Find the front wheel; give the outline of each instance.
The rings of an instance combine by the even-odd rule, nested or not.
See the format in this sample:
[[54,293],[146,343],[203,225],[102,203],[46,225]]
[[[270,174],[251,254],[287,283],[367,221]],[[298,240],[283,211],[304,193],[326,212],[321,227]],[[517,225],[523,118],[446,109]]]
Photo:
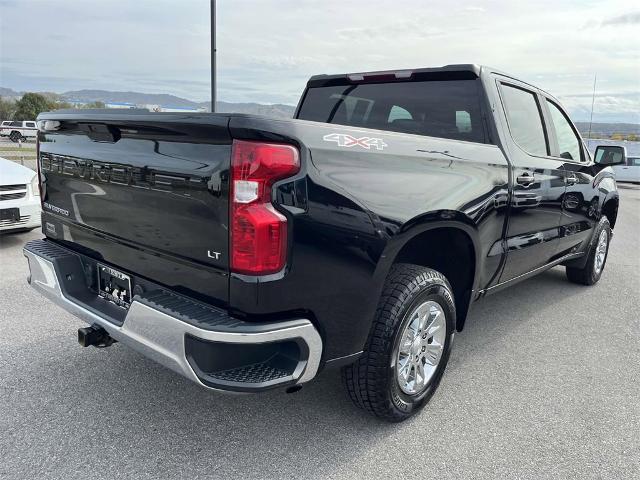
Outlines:
[[403,421],[411,416],[426,404],[436,390],[447,364],[454,336],[456,314],[453,293],[448,281],[442,274],[432,269],[410,264],[398,264],[393,267],[386,282],[369,338],[362,356],[353,364],[343,368],[343,379],[352,400],[359,407],[380,418],[395,422]]
[[594,232],[593,241],[588,252],[585,267],[579,268],[566,266],[566,274],[569,281],[584,285],[593,285],[598,282],[602,275],[608,255],[609,245],[611,237],[611,230],[609,222],[606,217],[602,217]]

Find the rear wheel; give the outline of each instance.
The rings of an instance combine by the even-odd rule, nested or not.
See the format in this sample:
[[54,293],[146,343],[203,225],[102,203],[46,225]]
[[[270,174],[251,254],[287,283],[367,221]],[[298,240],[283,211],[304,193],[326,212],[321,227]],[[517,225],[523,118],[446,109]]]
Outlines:
[[378,417],[395,422],[406,420],[426,404],[435,391],[445,370],[453,340],[456,314],[452,289],[444,276],[435,270],[408,264],[399,264],[394,266],[387,280],[364,353],[355,363],[343,368],[343,379],[351,398],[356,405]]
[[602,275],[606,263],[611,235],[611,230],[609,222],[606,217],[602,217],[594,232],[594,240],[589,250],[586,264],[583,268],[566,267],[566,274],[569,281],[584,285],[592,285],[598,282]]

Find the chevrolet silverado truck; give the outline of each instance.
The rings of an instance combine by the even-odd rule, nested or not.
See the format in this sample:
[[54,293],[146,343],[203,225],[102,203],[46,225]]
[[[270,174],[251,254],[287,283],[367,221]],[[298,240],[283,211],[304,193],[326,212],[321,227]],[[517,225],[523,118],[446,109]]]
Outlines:
[[206,388],[219,391],[256,392],[278,387],[293,392],[330,367],[341,367],[348,394],[358,406],[383,419],[400,422],[418,411],[432,396],[443,376],[456,332],[463,330],[472,302],[560,264],[565,266],[568,281],[593,286],[603,274],[619,201],[611,166],[625,159],[618,147],[602,147],[594,162],[559,101],[538,88],[493,69],[474,65],[452,65],[438,68],[315,76],[309,80],[293,119],[275,119],[249,115],[205,113],[151,113],[144,111],[58,111],[39,115],[38,154],[44,239],[31,241],[23,249],[30,266],[30,286],[90,325],[78,331],[80,345],[104,347],[121,342]]

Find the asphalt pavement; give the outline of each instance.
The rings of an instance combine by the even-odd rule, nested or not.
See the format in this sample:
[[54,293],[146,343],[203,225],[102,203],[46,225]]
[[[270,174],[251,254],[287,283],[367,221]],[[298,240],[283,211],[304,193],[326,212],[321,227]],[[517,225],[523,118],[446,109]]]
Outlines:
[[561,266],[476,303],[464,331],[457,335],[449,366],[437,393],[420,415],[400,425],[383,424],[352,406],[343,389],[338,371],[326,371],[296,394],[273,392],[250,396],[230,396],[208,392],[121,345],[106,349],[80,348],[75,339],[80,322],[33,291],[26,285],[27,266],[20,249],[27,240],[41,237],[40,232],[0,237],[0,479],[50,478],[69,479],[102,478],[385,478],[490,479],[591,478],[632,479],[640,477],[640,186],[621,189],[621,209],[604,275],[595,288],[568,284]]

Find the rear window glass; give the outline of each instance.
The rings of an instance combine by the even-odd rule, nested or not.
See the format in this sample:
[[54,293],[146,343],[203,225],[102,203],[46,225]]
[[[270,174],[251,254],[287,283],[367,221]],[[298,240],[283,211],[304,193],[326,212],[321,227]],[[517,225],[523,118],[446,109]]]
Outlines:
[[480,91],[477,80],[430,81],[397,82],[314,87],[308,89],[297,118],[327,123],[384,130],[484,143],[485,137],[481,114]]

